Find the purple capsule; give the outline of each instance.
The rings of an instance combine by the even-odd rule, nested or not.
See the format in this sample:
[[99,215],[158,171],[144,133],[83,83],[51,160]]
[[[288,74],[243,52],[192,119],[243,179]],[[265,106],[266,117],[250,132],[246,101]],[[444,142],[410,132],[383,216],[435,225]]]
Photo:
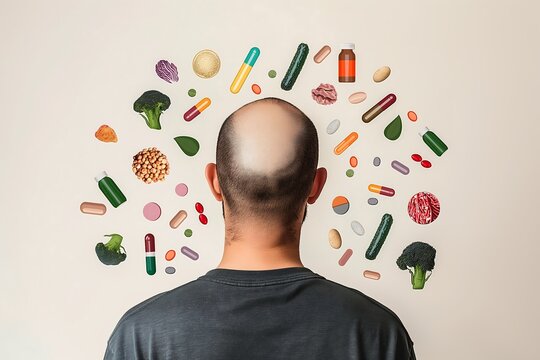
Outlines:
[[162,79],[170,83],[173,81],[176,82],[179,80],[178,73],[176,66],[172,63],[167,62],[169,61],[164,60],[161,60],[156,64],[155,68],[157,75]]

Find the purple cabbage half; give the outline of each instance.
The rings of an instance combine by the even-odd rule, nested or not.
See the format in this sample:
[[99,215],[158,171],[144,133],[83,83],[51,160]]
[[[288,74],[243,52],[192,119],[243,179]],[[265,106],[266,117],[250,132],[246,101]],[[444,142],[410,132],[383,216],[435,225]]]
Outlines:
[[161,60],[156,64],[155,68],[157,75],[162,79],[170,83],[173,81],[176,82],[179,80],[178,73],[176,66],[172,63],[169,62],[165,60]]

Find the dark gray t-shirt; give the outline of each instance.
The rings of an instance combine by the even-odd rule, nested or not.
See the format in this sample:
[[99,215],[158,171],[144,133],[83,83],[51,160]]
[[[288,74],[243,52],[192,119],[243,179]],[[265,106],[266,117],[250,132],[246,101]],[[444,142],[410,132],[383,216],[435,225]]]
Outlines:
[[237,270],[216,268],[195,280],[169,291],[157,295],[133,307],[120,320],[110,337],[104,358],[108,360],[128,359],[133,360],[141,359],[238,360],[246,359],[253,360],[281,360],[354,359],[415,360],[413,343],[397,315],[387,308],[359,291],[326,279],[305,267],[292,267],[270,270]]

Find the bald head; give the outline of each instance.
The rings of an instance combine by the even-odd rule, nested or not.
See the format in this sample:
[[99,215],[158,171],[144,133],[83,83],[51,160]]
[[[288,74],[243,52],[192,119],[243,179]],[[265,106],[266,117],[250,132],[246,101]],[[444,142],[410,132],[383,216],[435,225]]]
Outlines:
[[292,222],[296,219],[309,194],[317,168],[318,156],[318,141],[316,129],[310,119],[296,107],[285,101],[274,98],[267,98],[247,104],[236,111],[225,120],[219,133],[216,157],[217,172],[224,199],[231,211],[235,215],[256,217],[283,222]]

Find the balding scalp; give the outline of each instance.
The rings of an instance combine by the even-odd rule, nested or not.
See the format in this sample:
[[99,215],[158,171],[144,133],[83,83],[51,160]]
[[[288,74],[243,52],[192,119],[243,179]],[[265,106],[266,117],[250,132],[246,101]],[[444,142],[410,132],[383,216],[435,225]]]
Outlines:
[[318,141],[316,128],[310,119],[295,106],[283,100],[275,98],[265,98],[245,105],[230,115],[223,123],[218,137],[216,159],[218,178],[226,204],[234,215],[250,216],[287,222],[292,222],[298,217],[300,208],[305,202],[312,186],[318,162]]

